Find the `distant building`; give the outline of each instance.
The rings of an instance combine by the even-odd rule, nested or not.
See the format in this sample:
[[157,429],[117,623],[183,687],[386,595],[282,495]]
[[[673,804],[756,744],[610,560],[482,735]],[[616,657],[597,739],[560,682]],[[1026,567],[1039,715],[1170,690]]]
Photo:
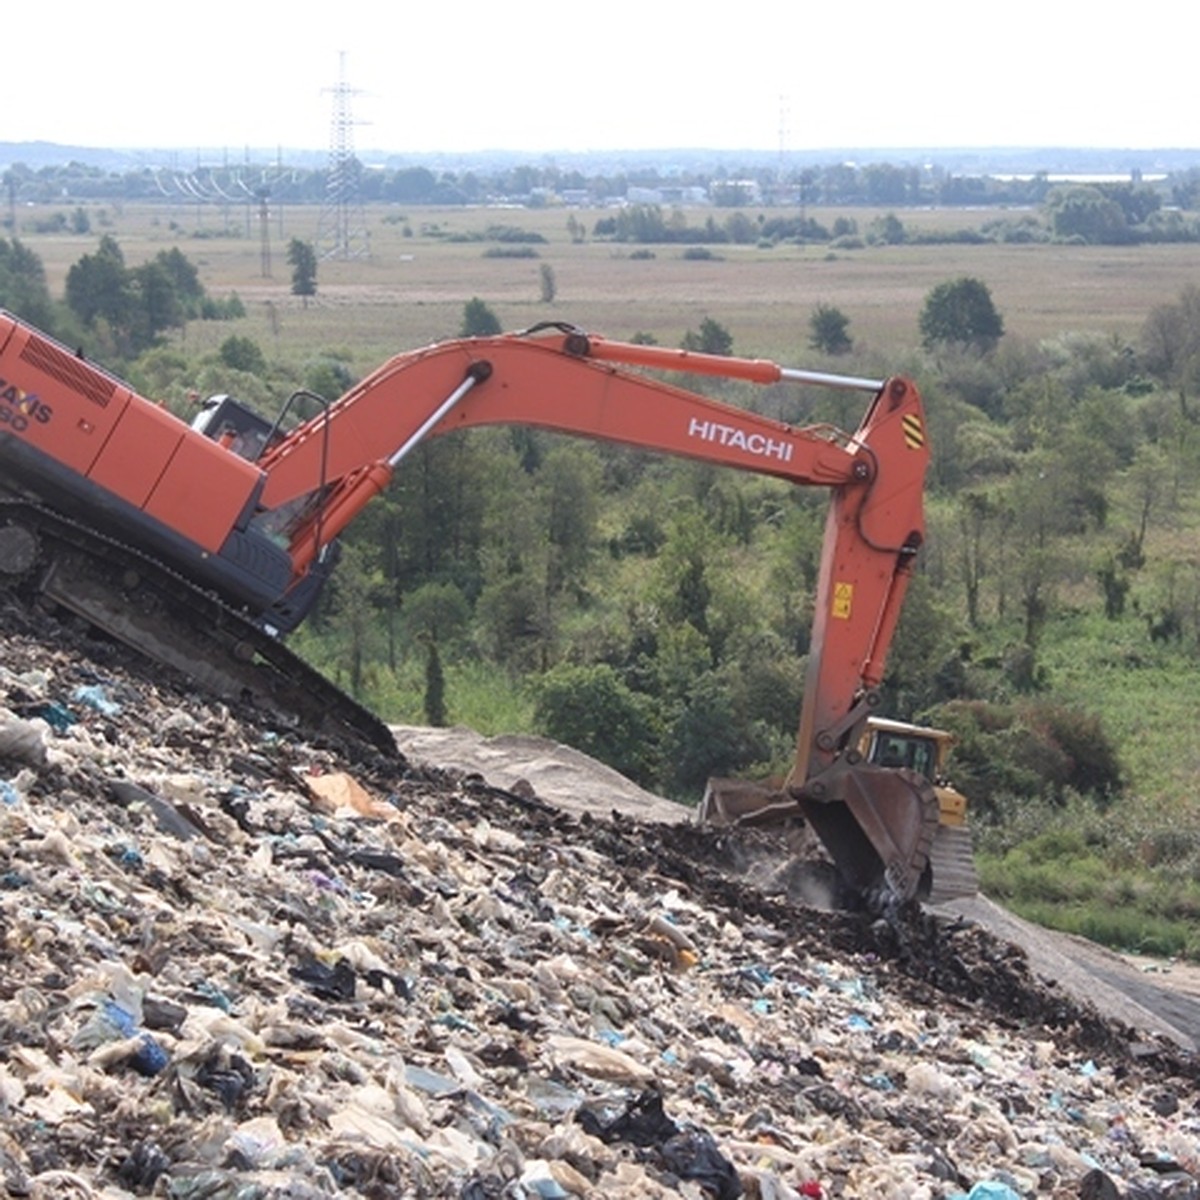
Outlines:
[[714,182],[710,188],[711,198],[718,203],[729,204],[731,200],[738,204],[757,205],[763,202],[762,188],[756,179],[738,179]]
[[628,188],[626,194],[626,203],[631,204],[690,206],[709,204],[709,199],[706,189],[700,186],[663,185],[658,187],[633,186]]

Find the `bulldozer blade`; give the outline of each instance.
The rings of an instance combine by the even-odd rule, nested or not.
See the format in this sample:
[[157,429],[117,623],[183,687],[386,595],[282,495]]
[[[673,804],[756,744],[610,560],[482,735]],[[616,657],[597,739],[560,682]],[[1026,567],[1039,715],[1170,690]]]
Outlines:
[[709,779],[696,815],[697,823],[703,825],[766,825],[775,824],[799,815],[797,805],[779,788],[764,783],[735,779],[713,777]]
[[860,895],[870,896],[884,887],[902,902],[914,898],[920,889],[938,826],[939,804],[933,789],[922,776],[907,770],[888,770],[862,765],[847,769],[837,781],[837,796],[825,800],[801,793],[802,810],[848,886]]
[[940,825],[935,835],[929,856],[931,875],[931,886],[928,899],[931,903],[940,903],[953,899],[976,894],[978,890],[978,878],[975,867],[970,829],[964,825],[954,826]]

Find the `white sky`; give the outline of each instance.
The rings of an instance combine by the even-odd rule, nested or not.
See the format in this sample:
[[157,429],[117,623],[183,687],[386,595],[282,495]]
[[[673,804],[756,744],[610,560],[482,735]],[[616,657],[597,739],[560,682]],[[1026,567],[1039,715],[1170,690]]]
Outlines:
[[504,149],[537,152],[680,147],[807,150],[821,148],[1039,146],[1147,148],[1200,146],[1200,111],[1195,101],[1195,12],[1187,3],[1149,9],[1085,6],[1077,0],[1014,0],[986,8],[942,0],[861,0],[851,5],[679,5],[637,0],[569,5],[478,0],[391,5],[374,0],[325,0],[289,5],[228,0],[166,5],[145,0],[58,0],[54,5],[8,4],[1,24],[6,50],[0,76],[0,139],[125,148],[327,149],[343,52],[357,149],[411,152]]

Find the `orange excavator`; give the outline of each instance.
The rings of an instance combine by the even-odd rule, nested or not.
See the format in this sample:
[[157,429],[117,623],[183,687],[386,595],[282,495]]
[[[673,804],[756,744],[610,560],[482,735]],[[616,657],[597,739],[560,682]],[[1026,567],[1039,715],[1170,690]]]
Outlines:
[[[230,397],[215,397],[191,424],[12,315],[0,312],[0,585],[62,607],[223,697],[397,751],[388,727],[287,650],[282,638],[305,618],[338,558],[338,539],[422,440],[485,424],[519,424],[654,450],[831,490],[796,754],[784,786],[746,820],[807,820],[853,891],[912,898],[922,886],[939,822],[937,796],[922,774],[875,765],[859,750],[924,533],[923,496],[929,449],[921,397],[907,379],[870,380],[783,368],[773,363],[612,341],[559,323],[501,336],[452,340],[396,355],[335,401],[294,395],[272,423]],[[851,435],[829,426],[793,427],[663,381],[668,372],[736,379],[765,386],[785,382],[860,390],[872,398],[859,428]],[[299,420],[303,397],[320,406]]]

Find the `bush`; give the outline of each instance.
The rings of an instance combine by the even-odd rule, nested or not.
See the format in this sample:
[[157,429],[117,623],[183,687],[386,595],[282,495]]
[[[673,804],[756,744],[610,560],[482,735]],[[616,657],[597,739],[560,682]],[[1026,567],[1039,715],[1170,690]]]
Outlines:
[[501,325],[497,316],[483,300],[476,296],[464,304],[462,322],[460,328],[460,335],[465,337],[480,336],[493,336],[501,333]]
[[219,353],[222,363],[230,368],[251,374],[260,375],[266,373],[266,359],[260,347],[251,338],[235,335],[225,339],[220,346]]
[[966,794],[974,812],[996,821],[1015,803],[1041,800],[1062,807],[1075,792],[1102,808],[1120,791],[1122,772],[1116,748],[1095,716],[1069,706],[1038,700],[1006,705],[977,701],[953,701],[935,708],[928,716],[930,723],[952,730],[959,740],[954,752],[954,775],[957,786]]
[[521,243],[544,244],[548,241],[541,233],[521,229],[515,226],[493,225],[488,227],[484,235],[487,239],[505,243]]
[[595,757],[639,783],[649,786],[654,782],[655,748],[658,738],[652,701],[628,688],[610,666],[600,664],[591,666],[559,666],[545,675],[538,686],[535,704],[535,723],[540,732]]

